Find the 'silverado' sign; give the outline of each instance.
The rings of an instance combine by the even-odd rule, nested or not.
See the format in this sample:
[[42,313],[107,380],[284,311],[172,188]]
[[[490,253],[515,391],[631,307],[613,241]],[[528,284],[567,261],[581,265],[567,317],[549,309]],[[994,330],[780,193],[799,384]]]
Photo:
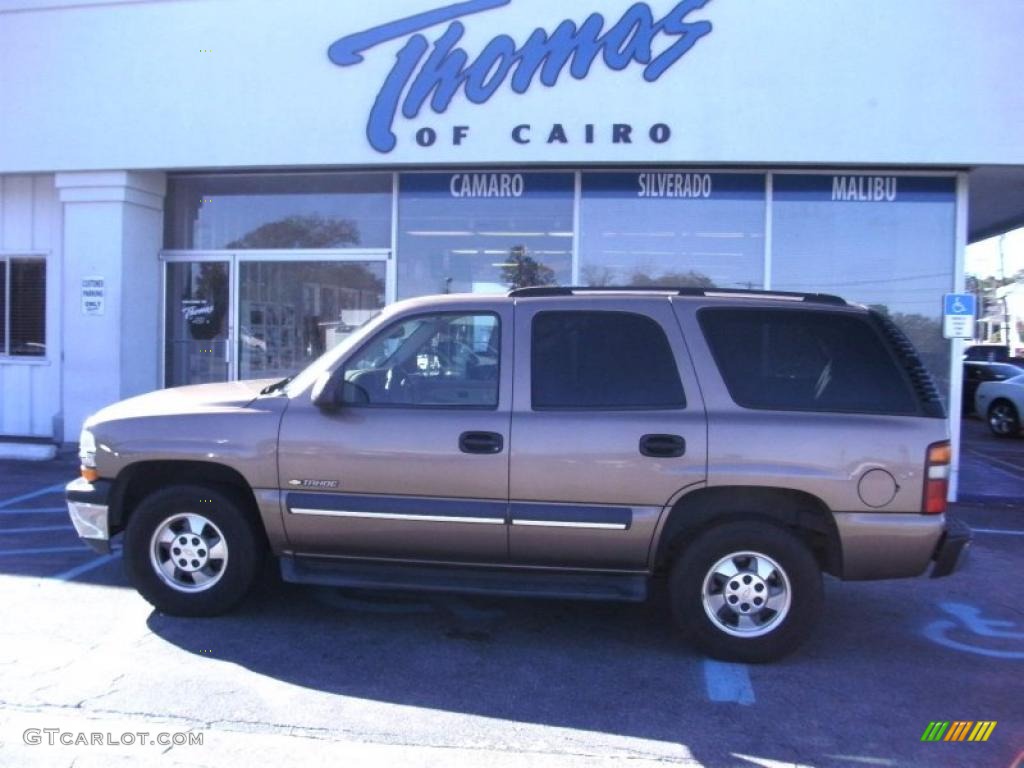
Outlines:
[[[415,119],[427,103],[436,114],[444,113],[460,90],[471,103],[485,104],[506,81],[513,92],[523,94],[537,81],[548,87],[554,86],[566,68],[573,79],[583,80],[599,57],[611,70],[623,70],[633,62],[643,65],[643,80],[654,83],[702,38],[713,30],[709,21],[687,21],[688,15],[706,5],[710,0],[682,0],[657,21],[649,4],[640,2],[631,5],[619,19],[607,26],[601,13],[591,13],[579,26],[571,19],[562,20],[551,32],[537,27],[521,45],[506,33],[493,37],[474,58],[458,44],[466,29],[460,18],[510,4],[511,0],[467,0],[397,20],[338,39],[327,49],[330,60],[341,67],[362,63],[364,52],[390,40],[405,40],[371,108],[366,131],[369,142],[380,153],[390,152],[397,144],[394,128],[399,110],[405,119]],[[522,124],[511,130],[512,140],[520,144],[530,143],[530,125]],[[612,142],[630,143],[631,126],[615,124]],[[649,130],[651,140],[660,143],[668,140],[670,128],[658,123]],[[566,143],[565,129],[556,123],[546,135],[547,143]],[[448,23],[446,30],[432,43],[420,32]],[[468,135],[469,126],[455,126],[452,141],[459,145]],[[416,134],[420,144],[433,143],[426,128]],[[593,142],[593,125],[586,132],[584,141]]]

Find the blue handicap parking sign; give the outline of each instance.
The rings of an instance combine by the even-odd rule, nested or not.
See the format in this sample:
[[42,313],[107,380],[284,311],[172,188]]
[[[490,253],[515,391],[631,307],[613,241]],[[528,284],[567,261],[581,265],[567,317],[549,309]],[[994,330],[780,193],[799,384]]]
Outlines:
[[976,299],[975,295],[967,293],[955,293],[944,295],[944,315],[963,316],[974,316],[976,311]]

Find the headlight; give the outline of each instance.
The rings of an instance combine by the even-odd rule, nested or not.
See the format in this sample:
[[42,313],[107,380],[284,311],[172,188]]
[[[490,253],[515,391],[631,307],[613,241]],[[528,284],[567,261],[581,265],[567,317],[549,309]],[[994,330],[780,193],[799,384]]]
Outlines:
[[80,434],[79,443],[79,455],[82,477],[91,482],[97,478],[95,455],[96,455],[96,444],[95,439],[91,431],[87,429],[83,429]]

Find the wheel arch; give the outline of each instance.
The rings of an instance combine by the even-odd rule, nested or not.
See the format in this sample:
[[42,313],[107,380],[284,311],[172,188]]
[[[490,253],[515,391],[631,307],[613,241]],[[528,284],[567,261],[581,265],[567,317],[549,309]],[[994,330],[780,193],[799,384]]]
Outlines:
[[791,489],[753,486],[701,487],[678,498],[668,512],[658,534],[652,564],[655,569],[663,568],[692,541],[703,532],[720,524],[745,520],[757,520],[771,523],[794,532],[808,545],[824,572],[837,575],[842,573],[842,548],[834,518],[826,504],[812,494]]
[[208,485],[227,490],[239,496],[263,528],[256,500],[251,487],[240,472],[229,466],[213,462],[182,460],[149,460],[130,464],[120,471],[111,490],[110,503],[110,522],[111,532],[123,530],[133,510],[145,497],[158,490],[177,485]]

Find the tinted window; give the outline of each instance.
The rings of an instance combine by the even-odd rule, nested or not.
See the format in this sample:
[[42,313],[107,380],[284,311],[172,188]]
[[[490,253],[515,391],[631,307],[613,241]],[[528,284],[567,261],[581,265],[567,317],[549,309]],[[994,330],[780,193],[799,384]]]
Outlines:
[[[13,258],[9,260],[10,278],[9,294],[10,298],[7,354],[14,356],[43,356],[46,351],[45,305],[46,299],[46,260],[34,258]],[[0,346],[4,342],[0,338]]]
[[967,349],[965,353],[965,359],[975,361],[991,362],[995,361],[1006,360],[1009,356],[1009,351],[1008,347],[991,346],[972,346]]
[[763,409],[888,413],[914,413],[917,409],[913,393],[879,334],[862,318],[819,312],[776,310],[714,310],[701,310],[700,321],[710,346],[733,400],[742,407]]
[[345,383],[343,398],[346,403],[358,405],[496,407],[498,402],[498,386],[500,355],[500,322],[494,314],[445,314],[417,316],[400,321],[383,330],[346,364],[344,374]]
[[555,408],[679,408],[685,405],[684,394],[670,346],[663,330],[654,320],[642,315],[620,312],[538,312],[532,324],[532,404],[534,409]]

